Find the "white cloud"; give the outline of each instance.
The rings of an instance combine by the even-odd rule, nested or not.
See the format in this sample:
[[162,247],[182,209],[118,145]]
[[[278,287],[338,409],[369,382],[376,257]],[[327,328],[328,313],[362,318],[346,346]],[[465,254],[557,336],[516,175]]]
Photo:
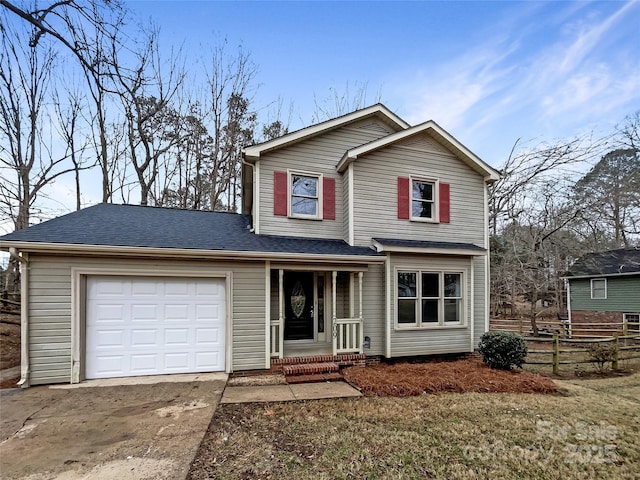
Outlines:
[[638,18],[639,2],[627,2],[605,17],[596,6],[569,4],[554,16],[547,17],[548,12],[526,9],[508,22],[502,22],[500,33],[432,70],[401,86],[396,95],[421,101],[407,101],[403,113],[411,123],[432,118],[448,129],[480,143],[502,143],[503,151],[519,137],[530,138],[551,133],[555,139],[572,136],[605,116],[619,116],[618,120],[635,108],[640,99],[640,47],[636,40],[634,20]]

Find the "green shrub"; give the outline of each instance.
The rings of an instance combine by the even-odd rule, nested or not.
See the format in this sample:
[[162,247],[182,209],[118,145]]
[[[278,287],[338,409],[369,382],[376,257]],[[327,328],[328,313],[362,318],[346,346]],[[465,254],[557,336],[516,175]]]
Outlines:
[[479,344],[478,349],[483,358],[484,363],[488,364],[491,368],[508,370],[515,366],[521,368],[527,355],[527,346],[525,341],[520,335],[509,332],[488,332],[482,335]]

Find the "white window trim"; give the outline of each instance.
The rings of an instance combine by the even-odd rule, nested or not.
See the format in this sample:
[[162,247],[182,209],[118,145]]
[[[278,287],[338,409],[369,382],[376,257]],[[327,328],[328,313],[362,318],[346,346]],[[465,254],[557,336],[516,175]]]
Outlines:
[[[410,267],[395,266],[394,271],[393,289],[394,315],[394,329],[403,331],[410,330],[447,329],[463,328],[467,328],[467,311],[466,272],[462,270],[456,270],[418,269]],[[438,314],[439,318],[438,323],[428,323],[422,324],[421,319],[421,295],[414,297],[398,297],[398,272],[417,273],[416,293],[421,292],[422,273],[436,273],[440,275],[439,284],[439,305]],[[444,274],[459,274],[461,278],[461,297],[452,297],[453,298],[459,299],[461,304],[460,308],[462,313],[460,321],[454,322],[444,322]],[[398,298],[416,299],[416,323],[398,323]]]
[[[603,300],[607,299],[608,295],[608,291],[607,290],[608,286],[607,283],[608,283],[606,278],[595,278],[590,280],[590,298],[593,300]],[[594,297],[594,281],[604,281],[604,297]]]
[[630,329],[628,324],[630,320],[629,317],[633,316],[634,317],[638,317],[638,320],[640,320],[640,312],[625,312],[627,313],[623,313],[623,324],[625,325],[627,332],[631,331],[632,332],[640,332],[640,323],[639,325],[635,319],[634,319],[633,323]]
[[[409,193],[409,205],[410,219],[411,221],[427,223],[439,223],[439,179],[426,177],[410,176]],[[431,183],[434,185],[433,198],[433,218],[415,217],[413,214],[413,182],[415,181],[425,183]]]
[[[314,220],[323,220],[323,174],[312,172],[297,170],[288,170],[288,213],[288,217],[292,218]],[[318,206],[316,215],[309,215],[294,213],[292,210],[293,204],[292,177],[295,176],[316,177],[318,182],[317,189],[317,196]]]

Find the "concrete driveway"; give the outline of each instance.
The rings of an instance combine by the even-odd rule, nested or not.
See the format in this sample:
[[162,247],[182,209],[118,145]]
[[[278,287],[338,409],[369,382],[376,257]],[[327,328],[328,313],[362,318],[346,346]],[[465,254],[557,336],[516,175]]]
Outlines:
[[34,387],[28,389],[0,391],[0,478],[5,479],[45,480],[110,479],[136,480],[149,479],[184,479],[221,396],[226,382],[226,374],[207,374],[125,379],[129,384],[123,385],[116,381],[90,381],[80,386]]

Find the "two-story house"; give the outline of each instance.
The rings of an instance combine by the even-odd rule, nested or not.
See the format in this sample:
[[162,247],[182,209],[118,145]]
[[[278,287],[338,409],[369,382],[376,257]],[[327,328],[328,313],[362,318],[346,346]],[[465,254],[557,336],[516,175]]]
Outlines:
[[80,381],[84,379],[173,373],[267,369],[273,359],[322,355],[361,354],[388,358],[473,351],[488,325],[488,278],[487,187],[499,174],[431,120],[413,127],[379,104],[244,149],[242,214],[219,213],[124,205],[101,204],[1,237],[0,246],[22,261],[23,385]]

